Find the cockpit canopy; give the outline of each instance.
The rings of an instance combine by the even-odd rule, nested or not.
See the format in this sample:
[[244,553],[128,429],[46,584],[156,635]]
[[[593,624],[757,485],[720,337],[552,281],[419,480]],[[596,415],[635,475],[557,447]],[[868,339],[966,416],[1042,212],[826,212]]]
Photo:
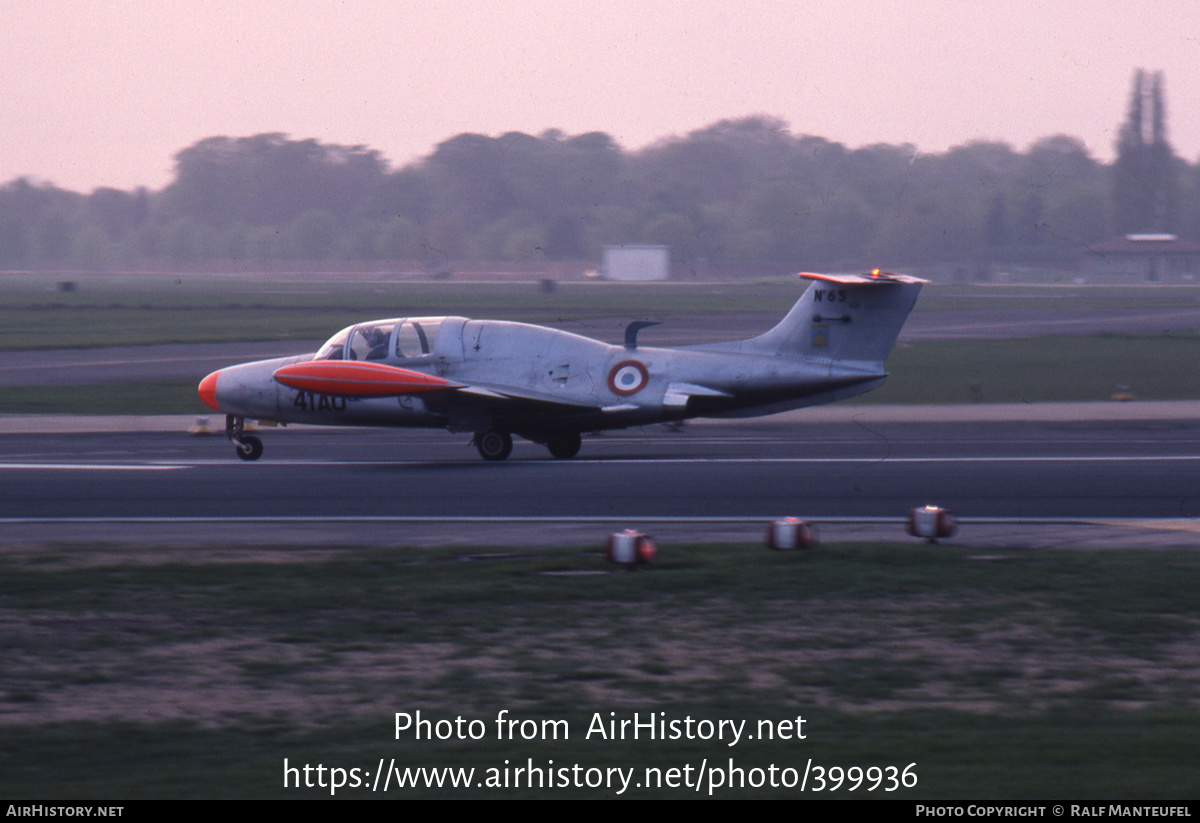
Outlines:
[[358,360],[362,361],[409,360],[427,357],[432,353],[438,330],[446,317],[421,317],[417,318],[397,318],[367,322],[348,327],[340,331],[328,340],[317,353],[315,360]]

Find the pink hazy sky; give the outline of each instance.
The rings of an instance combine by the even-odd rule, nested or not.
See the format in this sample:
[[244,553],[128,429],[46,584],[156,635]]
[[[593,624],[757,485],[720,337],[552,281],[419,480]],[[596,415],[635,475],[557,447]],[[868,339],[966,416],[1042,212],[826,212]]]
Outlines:
[[0,183],[22,175],[84,193],[99,186],[160,188],[171,180],[174,154],[204,137],[280,132],[330,143],[368,145],[397,167],[428,154],[439,142],[463,132],[605,131],[630,150],[725,119],[764,113],[784,119],[793,132],[817,135],[855,147],[873,143],[910,143],[927,153],[978,139],[1006,141],[1021,151],[1037,138],[1064,132],[1081,138],[1095,157],[1108,161],[1127,105],[1134,68],[1164,71],[1169,138],[1180,155],[1194,162],[1200,155],[1200,10],[1195,0],[1004,0],[837,0],[720,0],[552,0],[472,1],[171,0],[4,0],[0,47]]

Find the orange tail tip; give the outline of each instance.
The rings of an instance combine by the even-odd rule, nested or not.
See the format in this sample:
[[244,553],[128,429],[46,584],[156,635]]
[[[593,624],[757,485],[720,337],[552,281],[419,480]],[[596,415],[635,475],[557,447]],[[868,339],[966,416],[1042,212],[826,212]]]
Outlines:
[[343,361],[310,361],[284,366],[274,372],[273,377],[279,383],[290,388],[324,394],[352,397],[390,397],[434,391],[455,386],[445,379],[423,373],[383,364]]
[[213,372],[204,378],[199,385],[199,395],[201,400],[212,409],[219,412],[220,410],[216,397],[216,392],[217,382],[220,370]]

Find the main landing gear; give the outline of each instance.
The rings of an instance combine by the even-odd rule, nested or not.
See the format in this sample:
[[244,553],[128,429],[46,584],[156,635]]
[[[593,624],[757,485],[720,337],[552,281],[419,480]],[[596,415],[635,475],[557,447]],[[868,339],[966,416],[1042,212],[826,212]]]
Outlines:
[[549,436],[544,443],[553,457],[560,460],[571,459],[577,455],[581,447],[581,435],[577,432],[566,432]]
[[[491,461],[502,461],[510,455],[513,447],[512,436],[508,432],[496,429],[492,429],[487,431],[476,433],[472,441],[483,459]],[[581,435],[577,432],[560,432],[536,441],[544,444],[556,459],[570,459],[577,455],[581,447]]]
[[244,418],[239,416],[226,415],[226,435],[235,446],[237,456],[244,461],[255,461],[263,454],[263,445],[261,439],[253,435],[244,435]]
[[482,458],[491,461],[502,461],[510,455],[513,445],[511,433],[493,429],[475,435],[473,442]]

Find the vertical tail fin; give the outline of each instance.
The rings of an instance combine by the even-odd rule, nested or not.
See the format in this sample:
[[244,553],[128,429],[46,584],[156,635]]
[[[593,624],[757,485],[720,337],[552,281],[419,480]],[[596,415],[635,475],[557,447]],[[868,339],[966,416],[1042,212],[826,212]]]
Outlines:
[[876,271],[867,275],[830,275],[803,273],[799,276],[814,281],[780,323],[766,333],[743,342],[744,348],[782,356],[806,356],[834,361],[861,361],[882,363],[892,348],[926,280],[913,277]]

